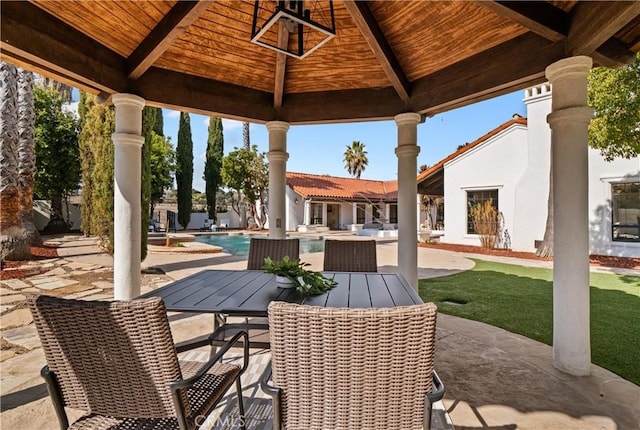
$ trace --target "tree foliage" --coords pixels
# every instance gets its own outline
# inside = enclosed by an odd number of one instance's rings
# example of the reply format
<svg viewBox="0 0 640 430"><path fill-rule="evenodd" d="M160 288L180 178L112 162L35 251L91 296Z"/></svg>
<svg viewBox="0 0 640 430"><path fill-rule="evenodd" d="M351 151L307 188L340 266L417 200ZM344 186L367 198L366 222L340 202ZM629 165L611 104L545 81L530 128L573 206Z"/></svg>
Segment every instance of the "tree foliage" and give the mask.
<svg viewBox="0 0 640 430"><path fill-rule="evenodd" d="M23 69L18 69L18 78L17 82L18 92L18 167L22 222L31 245L42 245L42 240L37 228L34 223L33 212L33 194L36 169L35 136L35 115L33 86L34 80L33 72Z"/></svg>
<svg viewBox="0 0 640 430"><path fill-rule="evenodd" d="M156 111L161 108L154 108L145 106L142 111L142 134L144 141L141 151L141 260L146 259L147 251L148 227L150 220L151 194L151 182L152 178L151 159L152 144L155 124L157 116Z"/></svg>
<svg viewBox="0 0 640 430"><path fill-rule="evenodd" d="M158 135L155 131L152 133L151 158L151 170L153 174L151 178L151 207L150 212L151 214L156 203L162 202L166 190L171 189L173 185L173 173L175 170L175 152L171 143L170 138Z"/></svg>
<svg viewBox="0 0 640 430"><path fill-rule="evenodd" d="M216 222L217 220L216 200L218 191L221 185L221 175L222 161L224 154L224 141L222 120L219 118L211 117L209 123L205 165L203 178L205 181L206 187L205 191L206 195L208 218Z"/></svg>
<svg viewBox="0 0 640 430"><path fill-rule="evenodd" d="M68 228L62 212L62 199L78 188L81 177L80 157L78 140L79 124L73 113L63 110L65 100L55 88L36 85L34 89L34 105L36 117L35 139L36 149L36 173L34 187L34 194L42 199L51 200L52 210L49 226L57 230L64 230Z"/></svg>
<svg viewBox="0 0 640 430"><path fill-rule="evenodd" d="M365 150L365 145L358 141L353 141L351 145L347 145L344 155L344 159L345 167L349 174L359 179L368 164L367 153Z"/></svg>
<svg viewBox="0 0 640 430"><path fill-rule="evenodd" d="M640 154L640 54L637 54L634 61L630 64L618 69L611 69L603 67L595 68L590 72L588 90L588 104L595 110L595 115L589 126L589 145L600 150L604 158L609 161L616 157L630 158Z"/></svg>
<svg viewBox="0 0 640 430"><path fill-rule="evenodd" d="M80 115L81 128L80 137L80 148L82 163L82 230L87 235L94 235L99 237L101 247L108 253L113 254L114 237L114 146L111 137L115 129L115 111L112 107L99 103L96 96L81 92L78 111Z"/></svg>
<svg viewBox="0 0 640 430"><path fill-rule="evenodd" d="M178 222L182 225L184 230L188 226L192 209L192 193L193 171L193 146L189 113L180 112L180 117L178 133L178 139L176 151L176 172L177 192L178 214Z"/></svg>
<svg viewBox="0 0 640 430"><path fill-rule="evenodd" d="M251 213L259 228L263 226L264 220L262 215L257 212L256 201L264 199L264 195L268 185L268 165L265 153L258 153L257 146L253 145L252 149L248 152L245 148L240 149L236 148L222 159L222 180L226 186L232 190L234 195L232 206L235 212L240 214L240 203L244 201L250 205Z"/></svg>

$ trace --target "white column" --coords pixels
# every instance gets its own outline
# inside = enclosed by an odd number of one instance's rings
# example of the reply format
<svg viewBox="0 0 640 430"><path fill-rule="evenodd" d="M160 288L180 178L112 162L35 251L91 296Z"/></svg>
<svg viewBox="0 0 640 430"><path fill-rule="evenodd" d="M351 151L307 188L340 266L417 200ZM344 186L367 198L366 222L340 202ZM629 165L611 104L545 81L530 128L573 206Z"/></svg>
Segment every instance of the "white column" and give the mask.
<svg viewBox="0 0 640 430"><path fill-rule="evenodd" d="M140 295L141 238L141 149L145 139L141 136L142 128L142 109L145 104L145 100L132 94L115 94L112 98L115 108L115 133L111 136L114 143L114 247L114 300L124 300L131 299Z"/></svg>
<svg viewBox="0 0 640 430"><path fill-rule="evenodd" d="M580 56L561 60L547 67L546 75L552 85L552 111L547 118L551 131L551 155L553 174L554 239L553 286L553 364L557 369L573 375L588 375L590 370L589 255L588 192L588 125L594 111L587 106L587 79L592 63L591 57Z"/></svg>
<svg viewBox="0 0 640 430"><path fill-rule="evenodd" d="M327 204L326 202L322 202L322 226L326 226L328 225L327 220L328 213L327 210Z"/></svg>
<svg viewBox="0 0 640 430"><path fill-rule="evenodd" d="M398 270L417 291L418 289L417 266L417 240L416 233L417 219L415 207L417 192L417 156L420 150L417 144L417 125L421 120L421 115L414 113L404 113L396 116L395 120L398 128L398 145L395 151L398 158Z"/></svg>
<svg viewBox="0 0 640 430"><path fill-rule="evenodd" d="M289 127L289 123L278 121L267 122L266 126L269 132L269 152L266 154L269 162L269 238L281 239L285 238L286 232L286 206L285 202L286 178L286 161L288 157L286 150L286 137Z"/></svg>
<svg viewBox="0 0 640 430"><path fill-rule="evenodd" d="M305 200L304 203L304 224L308 226L309 225L311 224L311 201L309 200Z"/></svg>

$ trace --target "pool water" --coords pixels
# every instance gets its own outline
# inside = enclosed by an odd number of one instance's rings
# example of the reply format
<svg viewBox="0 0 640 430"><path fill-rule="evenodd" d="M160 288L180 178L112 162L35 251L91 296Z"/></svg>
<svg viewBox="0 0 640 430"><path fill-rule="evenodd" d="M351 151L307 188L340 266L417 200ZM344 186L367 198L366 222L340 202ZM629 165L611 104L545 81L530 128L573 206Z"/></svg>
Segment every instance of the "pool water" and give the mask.
<svg viewBox="0 0 640 430"><path fill-rule="evenodd" d="M196 241L208 244L222 247L224 252L234 255L244 256L248 255L250 240L252 237L263 238L267 238L267 235L228 235L200 235L196 237ZM324 249L324 239L299 238L300 244L300 254L309 253L322 252Z"/></svg>

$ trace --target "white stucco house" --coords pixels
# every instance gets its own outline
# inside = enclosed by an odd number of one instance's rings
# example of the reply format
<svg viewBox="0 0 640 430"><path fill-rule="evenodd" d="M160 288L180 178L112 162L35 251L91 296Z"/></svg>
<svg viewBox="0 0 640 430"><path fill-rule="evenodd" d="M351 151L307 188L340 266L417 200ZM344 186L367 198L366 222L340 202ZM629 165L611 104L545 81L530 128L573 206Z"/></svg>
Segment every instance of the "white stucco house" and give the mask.
<svg viewBox="0 0 640 430"><path fill-rule="evenodd" d="M480 245L479 235L475 234L468 213L469 202L491 199L503 216L506 241L503 245L517 251L534 252L538 241L543 239L547 214L549 186L551 132L546 117L551 111L551 87L548 83L525 90L524 101L527 107L527 118L517 116L470 143L418 175L418 193L444 196L444 235L440 238L441 242L470 245ZM590 254L626 257L640 257L640 157L629 159L618 158L608 163L597 150L590 148L588 157L589 169L588 194Z"/></svg>
<svg viewBox="0 0 640 430"><path fill-rule="evenodd" d="M373 227L381 232L393 232L398 222L397 201L397 181L381 181L292 172L286 172L286 230L304 232L334 230L349 230L361 233L362 227Z"/></svg>

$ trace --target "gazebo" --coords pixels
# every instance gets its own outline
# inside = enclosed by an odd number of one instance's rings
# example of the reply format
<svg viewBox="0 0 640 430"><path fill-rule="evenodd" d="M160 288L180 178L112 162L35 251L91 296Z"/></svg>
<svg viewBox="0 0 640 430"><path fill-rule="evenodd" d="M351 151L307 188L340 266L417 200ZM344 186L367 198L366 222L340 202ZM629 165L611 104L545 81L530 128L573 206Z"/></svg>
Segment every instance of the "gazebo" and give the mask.
<svg viewBox="0 0 640 430"><path fill-rule="evenodd" d="M593 113L586 103L587 76L593 64L615 68L629 62L640 49L640 1L603 2L553 1L529 2L473 1L466 2L244 1L30 1L2 1L0 51L2 59L88 91L115 105L115 248L114 259L115 299L126 299L139 295L140 253L140 187L141 109L145 104L265 124L269 132L269 200L270 236L278 239L285 235L285 174L288 155L286 143L288 127L316 123L381 120L395 120L397 127L399 255L399 270L417 289L416 211L417 125L432 115L549 80L553 87L553 111L548 118L552 133L554 216L554 366L573 375L586 375L590 369L588 224L587 217L587 127Z"/></svg>

